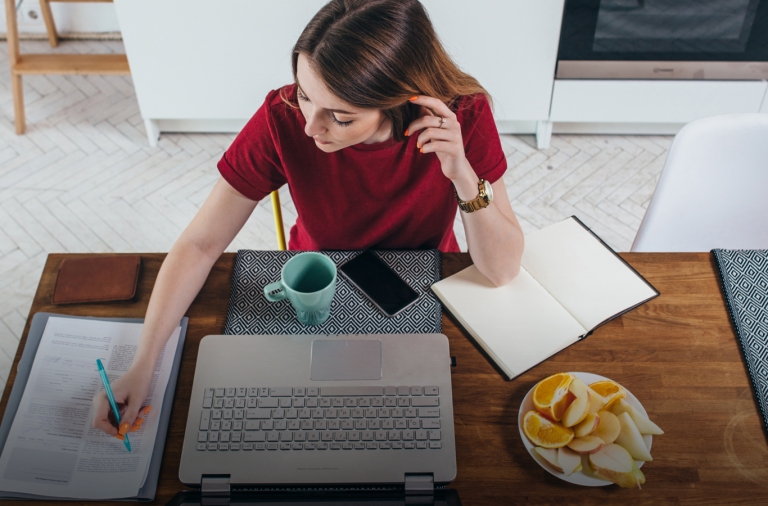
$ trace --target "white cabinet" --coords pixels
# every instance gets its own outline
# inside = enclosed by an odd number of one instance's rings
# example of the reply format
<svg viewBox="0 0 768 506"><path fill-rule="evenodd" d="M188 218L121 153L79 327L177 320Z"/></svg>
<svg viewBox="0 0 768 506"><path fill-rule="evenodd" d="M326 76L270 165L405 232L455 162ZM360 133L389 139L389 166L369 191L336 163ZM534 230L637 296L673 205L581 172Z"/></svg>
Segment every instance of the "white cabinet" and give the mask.
<svg viewBox="0 0 768 506"><path fill-rule="evenodd" d="M140 110L153 143L161 131L238 131L260 106L269 91L292 81L290 65L291 49L307 22L325 4L326 0L221 0L215 1L163 0L114 0L137 94ZM537 122L548 118L561 19L564 0L422 0L446 48L461 68L476 77L493 96L496 116L501 131L534 133Z"/></svg>
<svg viewBox="0 0 768 506"><path fill-rule="evenodd" d="M200 1L178 0L116 0L115 4L140 108L152 144L156 142L159 131L238 131L257 110L269 91L292 81L290 61L292 47L306 24L325 2L321 0L295 0L285 1L239 0Z"/></svg>
<svg viewBox="0 0 768 506"><path fill-rule="evenodd" d="M546 121L549 114L564 0L422 0L445 47L460 67L478 79L494 98L494 112L500 131L510 133L534 133L537 121Z"/></svg>
<svg viewBox="0 0 768 506"><path fill-rule="evenodd" d="M699 118L716 114L758 112L766 90L766 81L638 81L616 80L611 81L589 80L557 80L552 101L551 120L557 122L589 122L686 123Z"/></svg>
<svg viewBox="0 0 768 506"><path fill-rule="evenodd" d="M684 124L702 117L730 113L755 113L761 110L768 85L765 81L636 80L555 80L550 118L554 125L555 132L589 133L675 133Z"/></svg>

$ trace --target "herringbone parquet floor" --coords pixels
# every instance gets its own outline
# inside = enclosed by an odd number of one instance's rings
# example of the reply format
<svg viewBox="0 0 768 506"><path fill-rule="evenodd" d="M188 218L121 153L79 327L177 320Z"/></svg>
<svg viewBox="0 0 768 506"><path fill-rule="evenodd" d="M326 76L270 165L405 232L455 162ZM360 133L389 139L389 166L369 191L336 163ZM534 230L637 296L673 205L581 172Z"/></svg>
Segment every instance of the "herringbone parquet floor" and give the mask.
<svg viewBox="0 0 768 506"><path fill-rule="evenodd" d="M0 211L0 387L5 383L47 253L55 252L138 252L167 251L197 210L218 178L216 163L235 136L231 134L163 134L157 148L149 148L130 76L31 76L24 79L27 133L17 137L14 132L6 46L0 43ZM504 178L515 210L526 233L575 214L618 251L628 251L665 161L671 137L625 136L554 136L551 149L538 151L532 136L501 136L510 167ZM230 248L275 249L275 239L269 202L262 202ZM64 41L57 52L123 52L121 41ZM297 217L286 188L281 191L286 230ZM51 52L45 41L22 41L22 52ZM462 245L465 236L457 217L456 231Z"/></svg>

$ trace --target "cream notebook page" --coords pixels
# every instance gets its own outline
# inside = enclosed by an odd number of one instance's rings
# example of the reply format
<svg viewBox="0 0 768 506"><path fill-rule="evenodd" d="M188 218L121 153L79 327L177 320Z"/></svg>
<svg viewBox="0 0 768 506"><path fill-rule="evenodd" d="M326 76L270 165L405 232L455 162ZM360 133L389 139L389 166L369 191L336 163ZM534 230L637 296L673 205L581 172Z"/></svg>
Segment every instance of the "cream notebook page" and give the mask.
<svg viewBox="0 0 768 506"><path fill-rule="evenodd" d="M523 268L510 285L495 287L474 265L458 273L435 284L432 288L445 305L509 378L516 376L576 341L586 330Z"/></svg>
<svg viewBox="0 0 768 506"><path fill-rule="evenodd" d="M605 321L655 296L657 292L575 219L569 218L532 234L526 238L522 265L581 325L588 333Z"/></svg>

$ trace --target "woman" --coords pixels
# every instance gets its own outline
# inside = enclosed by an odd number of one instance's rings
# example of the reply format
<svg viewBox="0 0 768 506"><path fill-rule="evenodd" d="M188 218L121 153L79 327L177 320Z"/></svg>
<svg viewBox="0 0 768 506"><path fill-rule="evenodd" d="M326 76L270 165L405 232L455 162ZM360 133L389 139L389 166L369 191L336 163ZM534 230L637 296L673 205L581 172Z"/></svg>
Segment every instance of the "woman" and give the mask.
<svg viewBox="0 0 768 506"><path fill-rule="evenodd" d="M439 248L447 252L459 251L452 227L459 199L470 253L477 268L498 286L507 283L518 273L524 240L501 178L507 167L485 91L475 79L459 70L444 51L419 0L332 0L312 18L294 47L292 62L295 83L270 93L217 165L222 176L193 220L174 245L161 268L149 303L141 341L130 370L111 385L116 399L124 407L119 431L109 422L109 405L103 392L96 396L94 426L111 435L125 434L132 425L149 390L153 370L163 346L207 278L213 264L237 234L261 199L287 182L299 215L290 235L289 249L331 250ZM480 193L490 186L495 196L491 202Z"/></svg>

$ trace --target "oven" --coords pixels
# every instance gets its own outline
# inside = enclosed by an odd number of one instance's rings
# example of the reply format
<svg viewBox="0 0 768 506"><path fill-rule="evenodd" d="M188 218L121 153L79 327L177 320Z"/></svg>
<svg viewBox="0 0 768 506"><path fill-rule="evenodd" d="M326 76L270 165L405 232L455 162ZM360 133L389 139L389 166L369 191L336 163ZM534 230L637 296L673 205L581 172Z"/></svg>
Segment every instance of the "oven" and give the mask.
<svg viewBox="0 0 768 506"><path fill-rule="evenodd" d="M556 77L560 79L663 79L756 80L768 79L768 0L566 0L558 54Z"/></svg>

